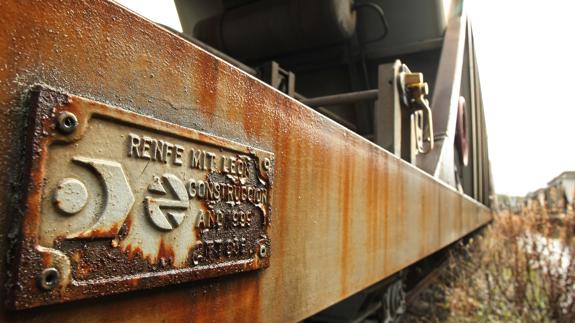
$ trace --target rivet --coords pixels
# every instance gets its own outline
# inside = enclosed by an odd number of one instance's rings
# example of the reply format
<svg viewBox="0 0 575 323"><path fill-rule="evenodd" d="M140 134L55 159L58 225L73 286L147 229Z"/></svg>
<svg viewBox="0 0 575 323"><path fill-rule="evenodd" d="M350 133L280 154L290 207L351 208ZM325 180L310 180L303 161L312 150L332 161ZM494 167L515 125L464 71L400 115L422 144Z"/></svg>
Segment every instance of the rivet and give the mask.
<svg viewBox="0 0 575 323"><path fill-rule="evenodd" d="M263 258L267 257L267 247L264 243L260 244L259 249L259 255L262 259Z"/></svg>
<svg viewBox="0 0 575 323"><path fill-rule="evenodd" d="M78 123L77 117L72 113L68 112L63 112L59 114L57 121L57 126L59 131L65 134L70 134L74 132L77 127Z"/></svg>
<svg viewBox="0 0 575 323"><path fill-rule="evenodd" d="M271 162L269 158L264 158L263 163L263 168L265 171L269 171L271 167Z"/></svg>
<svg viewBox="0 0 575 323"><path fill-rule="evenodd" d="M39 283L40 287L46 290L50 290L57 286L59 282L60 278L60 274L58 270L55 268L50 267L43 270L40 275L39 279Z"/></svg>

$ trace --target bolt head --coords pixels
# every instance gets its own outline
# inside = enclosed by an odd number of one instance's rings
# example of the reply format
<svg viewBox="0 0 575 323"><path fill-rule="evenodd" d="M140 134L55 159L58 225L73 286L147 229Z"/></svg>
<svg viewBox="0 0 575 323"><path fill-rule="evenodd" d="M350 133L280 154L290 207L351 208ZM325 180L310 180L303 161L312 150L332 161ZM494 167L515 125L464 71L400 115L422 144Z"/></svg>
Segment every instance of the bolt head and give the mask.
<svg viewBox="0 0 575 323"><path fill-rule="evenodd" d="M262 166L265 171L269 171L271 168L271 160L268 158L264 158L262 165L263 164Z"/></svg>
<svg viewBox="0 0 575 323"><path fill-rule="evenodd" d="M263 258L267 257L268 253L268 250L266 245L262 243L259 247L259 255L262 259Z"/></svg>
<svg viewBox="0 0 575 323"><path fill-rule="evenodd" d="M45 290L51 290L57 286L59 282L60 278L60 274L58 270L56 268L50 267L51 268L47 268L42 271L39 277L39 286Z"/></svg>
<svg viewBox="0 0 575 323"><path fill-rule="evenodd" d="M78 120L76 116L72 113L66 111L59 114L57 120L57 127L60 132L64 134L69 134L73 133L76 129L78 125Z"/></svg>

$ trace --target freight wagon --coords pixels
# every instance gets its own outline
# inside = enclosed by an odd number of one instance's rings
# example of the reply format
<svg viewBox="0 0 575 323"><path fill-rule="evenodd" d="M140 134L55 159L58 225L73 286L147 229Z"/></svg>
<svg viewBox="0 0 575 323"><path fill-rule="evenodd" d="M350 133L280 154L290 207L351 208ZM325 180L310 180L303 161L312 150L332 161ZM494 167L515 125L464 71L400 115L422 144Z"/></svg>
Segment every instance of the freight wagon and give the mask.
<svg viewBox="0 0 575 323"><path fill-rule="evenodd" d="M0 150L0 249L1 321L325 321L398 320L405 306L405 296L420 269L434 266L428 260L489 222L492 191L486 131L472 28L462 1L240 0L195 1L176 0L183 34L149 20L112 1L25 1L7 0L0 2Z"/></svg>

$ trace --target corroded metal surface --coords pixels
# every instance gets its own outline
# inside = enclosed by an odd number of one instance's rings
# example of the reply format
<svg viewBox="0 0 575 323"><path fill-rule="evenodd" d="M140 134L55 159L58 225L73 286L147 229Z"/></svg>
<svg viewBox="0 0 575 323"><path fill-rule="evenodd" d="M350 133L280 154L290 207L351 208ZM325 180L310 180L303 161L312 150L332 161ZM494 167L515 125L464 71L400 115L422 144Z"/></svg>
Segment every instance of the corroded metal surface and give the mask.
<svg viewBox="0 0 575 323"><path fill-rule="evenodd" d="M0 2L0 119L3 132L0 141L0 176L4 179L0 185L0 226L3 230L0 251L5 255L11 242L18 240L22 219L31 206L18 207L25 175L22 155L24 131L29 110L25 95L33 84L42 83L69 93L92 99L274 153L273 220L269 231L273 252L270 268L184 284L14 312L2 309L0 319L25 321L40 317L44 320L59 321L91 320L96 321L188 320L201 321L291 321L300 320L396 272L402 268L456 240L490 220L489 210L365 140L184 40L111 3L102 1L9 1ZM5 259L14 259L15 254L0 258L3 286L7 275Z"/></svg>
<svg viewBox="0 0 575 323"><path fill-rule="evenodd" d="M14 283L22 288L14 289L11 302L16 309L51 303L159 286L267 267L271 251L267 230L271 222L271 185L273 177L273 154L193 130L88 100L38 87L31 94L31 119L29 127L29 169L23 208L25 208L22 242L15 264Z"/></svg>

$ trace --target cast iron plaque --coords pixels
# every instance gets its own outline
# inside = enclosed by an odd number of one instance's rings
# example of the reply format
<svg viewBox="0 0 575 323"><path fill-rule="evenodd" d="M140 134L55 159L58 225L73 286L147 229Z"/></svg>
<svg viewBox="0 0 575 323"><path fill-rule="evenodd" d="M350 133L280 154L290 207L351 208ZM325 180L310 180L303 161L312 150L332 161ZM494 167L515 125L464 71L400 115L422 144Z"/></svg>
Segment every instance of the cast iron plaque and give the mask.
<svg viewBox="0 0 575 323"><path fill-rule="evenodd" d="M21 308L172 284L262 268L269 266L270 242L267 232L270 224L274 154L218 137L93 101L43 88L37 88L32 95L27 155L29 159L22 205L21 241L15 257L12 294L13 308Z"/></svg>

